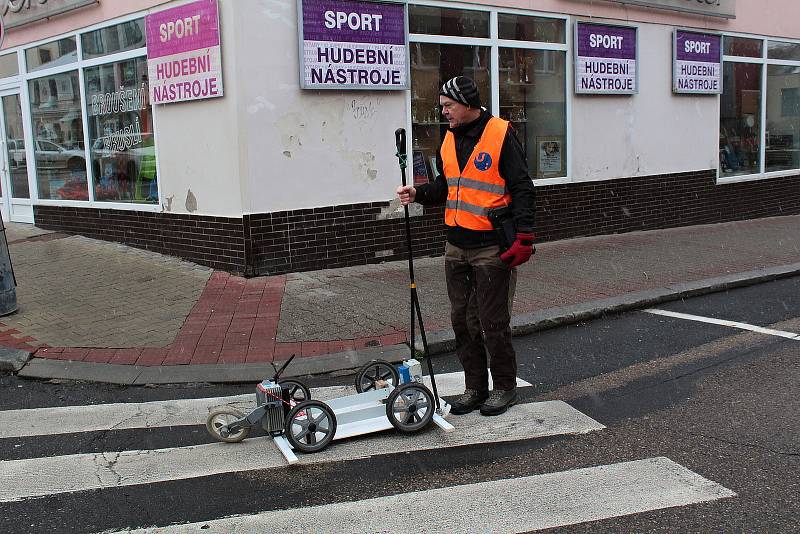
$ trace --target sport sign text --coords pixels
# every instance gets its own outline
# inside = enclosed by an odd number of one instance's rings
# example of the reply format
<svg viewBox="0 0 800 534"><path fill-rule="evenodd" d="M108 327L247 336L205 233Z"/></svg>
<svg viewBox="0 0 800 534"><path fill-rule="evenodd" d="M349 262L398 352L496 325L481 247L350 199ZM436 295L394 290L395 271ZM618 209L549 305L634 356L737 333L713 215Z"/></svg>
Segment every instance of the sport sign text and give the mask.
<svg viewBox="0 0 800 534"><path fill-rule="evenodd" d="M308 89L407 89L409 85L405 25L405 9L403 4L347 0L298 0L298 10L302 15L302 23L300 27L301 87Z"/></svg>
<svg viewBox="0 0 800 534"><path fill-rule="evenodd" d="M217 97L223 96L223 87L220 40L217 0L201 0L148 15L146 19L150 98L153 103L168 103Z"/></svg>
<svg viewBox="0 0 800 534"><path fill-rule="evenodd" d="M637 28L629 27L577 22L575 34L576 43L575 80L577 93L586 94L633 94L638 92L637 51Z"/></svg>
<svg viewBox="0 0 800 534"><path fill-rule="evenodd" d="M720 35L694 32L682 30L676 30L674 34L673 92L681 93L717 94L722 92L722 39Z"/></svg>

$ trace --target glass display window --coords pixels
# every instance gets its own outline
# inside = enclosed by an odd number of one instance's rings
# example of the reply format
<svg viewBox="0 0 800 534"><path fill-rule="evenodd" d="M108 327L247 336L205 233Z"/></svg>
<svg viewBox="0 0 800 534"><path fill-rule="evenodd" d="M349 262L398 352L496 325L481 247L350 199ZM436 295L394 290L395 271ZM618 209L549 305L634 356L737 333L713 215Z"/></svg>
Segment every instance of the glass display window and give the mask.
<svg viewBox="0 0 800 534"><path fill-rule="evenodd" d="M767 70L766 125L765 148L765 163L767 172L795 169L800 168L800 66L768 65Z"/></svg>
<svg viewBox="0 0 800 534"><path fill-rule="evenodd" d="M19 68L17 55L16 53L6 54L7 55L0 56L0 78L5 78L19 75Z"/></svg>
<svg viewBox="0 0 800 534"><path fill-rule="evenodd" d="M414 152L415 182L423 181L422 169L426 169L426 179L434 179L438 171L435 166L437 152L447 130L447 123L441 115L439 105L439 91L443 83L455 76L461 75L470 77L476 82L484 107L490 108L490 47L424 43L411 43L411 92L412 114L412 148Z"/></svg>
<svg viewBox="0 0 800 534"><path fill-rule="evenodd" d="M444 8L432 6L409 5L409 33L436 35L489 38L489 11Z"/></svg>
<svg viewBox="0 0 800 534"><path fill-rule="evenodd" d="M149 99L146 58L140 57L85 69L86 99L90 148L92 184L95 200L103 202L158 203L158 185L151 105Z"/></svg>
<svg viewBox="0 0 800 534"><path fill-rule="evenodd" d="M565 20L503 13L498 13L498 39L553 43L566 43L566 27Z"/></svg>
<svg viewBox="0 0 800 534"><path fill-rule="evenodd" d="M103 28L83 34L81 38L83 59L90 59L115 53L142 48L146 46L146 37L144 23L144 19L141 18L112 26Z"/></svg>
<svg viewBox="0 0 800 534"><path fill-rule="evenodd" d="M33 142L39 198L46 199L77 200L89 200L88 193L82 113L78 71L69 72L33 79L28 82L33 138Z"/></svg>
<svg viewBox="0 0 800 534"><path fill-rule="evenodd" d="M761 137L761 110L762 64L725 62L723 70L723 92L720 99L720 121L719 142L720 176L733 176L758 173L760 169Z"/></svg>
<svg viewBox="0 0 800 534"><path fill-rule="evenodd" d="M566 133L567 129L566 108L566 52L558 51L506 48L499 48L499 63L500 117L511 122L525 151L530 171L535 178L554 178L566 176Z"/></svg>
<svg viewBox="0 0 800 534"><path fill-rule="evenodd" d="M66 65L77 62L77 42L75 37L69 37L28 49L25 52L28 73L48 68Z"/></svg>

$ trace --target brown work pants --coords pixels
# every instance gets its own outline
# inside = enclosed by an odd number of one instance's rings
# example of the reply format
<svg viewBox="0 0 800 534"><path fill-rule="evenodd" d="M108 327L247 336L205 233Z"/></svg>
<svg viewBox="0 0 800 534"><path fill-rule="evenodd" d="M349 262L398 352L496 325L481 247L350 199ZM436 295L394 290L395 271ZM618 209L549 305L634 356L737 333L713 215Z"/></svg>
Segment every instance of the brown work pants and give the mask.
<svg viewBox="0 0 800 534"><path fill-rule="evenodd" d="M511 342L510 316L516 281L516 269L509 268L498 256L499 248L494 246L471 249L463 249L447 243L445 253L445 265L448 293L451 306L451 321L455 334L457 354L464 369L467 388L482 391L488 390L487 350L494 388L507 390L515 388L517 367L515 352Z"/></svg>

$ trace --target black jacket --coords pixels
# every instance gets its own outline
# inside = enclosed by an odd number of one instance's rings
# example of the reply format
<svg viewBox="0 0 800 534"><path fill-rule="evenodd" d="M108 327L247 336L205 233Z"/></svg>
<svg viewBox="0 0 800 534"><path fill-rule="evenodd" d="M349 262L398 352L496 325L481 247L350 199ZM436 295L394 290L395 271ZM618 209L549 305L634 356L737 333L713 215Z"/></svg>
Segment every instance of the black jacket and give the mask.
<svg viewBox="0 0 800 534"><path fill-rule="evenodd" d="M534 223L535 203L535 194L532 181L529 176L525 153L512 128L509 127L500 153L499 170L500 176L505 180L512 199L515 223L518 232L532 232ZM480 117L473 122L451 129L454 135L458 162L461 169L465 167L491 116L487 111L483 110ZM497 244L493 231L478 231L456 226L448 227L447 240L452 244L461 248L475 248ZM446 200L448 192L447 182L443 174L439 174L433 183L417 186L415 201L426 206L442 205ZM443 168L441 150L437 150L436 159L438 168L441 172Z"/></svg>

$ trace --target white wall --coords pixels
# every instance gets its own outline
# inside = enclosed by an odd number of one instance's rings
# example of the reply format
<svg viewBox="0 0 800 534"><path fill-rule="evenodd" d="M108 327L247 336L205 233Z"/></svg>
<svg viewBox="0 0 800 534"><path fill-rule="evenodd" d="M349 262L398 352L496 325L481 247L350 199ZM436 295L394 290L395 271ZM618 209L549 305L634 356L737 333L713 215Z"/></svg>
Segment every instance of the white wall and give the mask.
<svg viewBox="0 0 800 534"><path fill-rule="evenodd" d="M709 169L717 167L719 102L717 96L705 95L673 95L672 90L672 28L653 24L639 24L639 94L629 96L575 95L573 88L569 88L573 104L572 137L573 181L585 181Z"/></svg>
<svg viewBox="0 0 800 534"><path fill-rule="evenodd" d="M395 152L394 130L405 125L405 91L313 91L300 89L296 0L237 0L239 23L237 27L238 39L242 44L239 57L241 87L239 111L244 153L243 167L248 173L242 176L248 190L244 211L263 212L388 200L399 182L399 168Z"/></svg>
<svg viewBox="0 0 800 534"><path fill-rule="evenodd" d="M237 74L237 64L241 59L237 51L237 24L238 10L233 7L240 1L222 0L219 4L222 35L222 56L224 97L189 102L154 105L158 153L159 175L163 209L170 212L239 217L247 208L243 207L242 174L239 155L240 147L248 141L239 139L238 109L240 86L248 81Z"/></svg>

